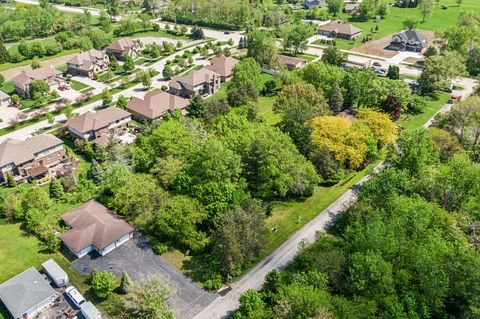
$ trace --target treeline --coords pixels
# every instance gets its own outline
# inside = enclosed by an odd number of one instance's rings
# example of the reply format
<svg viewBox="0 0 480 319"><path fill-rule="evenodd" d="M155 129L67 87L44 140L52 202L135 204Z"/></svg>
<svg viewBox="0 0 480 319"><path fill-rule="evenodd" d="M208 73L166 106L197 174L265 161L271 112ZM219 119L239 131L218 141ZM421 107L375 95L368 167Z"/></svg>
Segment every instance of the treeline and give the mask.
<svg viewBox="0 0 480 319"><path fill-rule="evenodd" d="M478 315L480 267L478 228L479 218L475 208L479 201L480 165L472 161L448 132L437 129L402 132L395 146L390 149L386 168L374 176L362 186L357 203L339 216L327 234L318 234L315 242L310 246L304 247L293 263L283 273L273 272L267 275L265 284L259 292L251 290L240 297L241 306L234 318L414 318L474 318Z"/></svg>

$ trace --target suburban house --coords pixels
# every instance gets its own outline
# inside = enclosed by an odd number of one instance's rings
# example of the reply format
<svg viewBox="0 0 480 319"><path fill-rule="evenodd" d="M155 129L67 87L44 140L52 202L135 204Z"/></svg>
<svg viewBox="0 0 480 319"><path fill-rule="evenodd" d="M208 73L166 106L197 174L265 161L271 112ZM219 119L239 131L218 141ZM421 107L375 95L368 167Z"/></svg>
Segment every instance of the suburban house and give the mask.
<svg viewBox="0 0 480 319"><path fill-rule="evenodd" d="M91 49L88 51L79 53L69 60L67 62L67 72L72 75L76 76L77 75L83 76L91 78L94 74L106 71L108 70L109 56L105 52L99 51L95 49Z"/></svg>
<svg viewBox="0 0 480 319"><path fill-rule="evenodd" d="M16 181L22 181L28 179L35 179L60 173L64 166L69 160L66 154L63 141L51 134L41 134L23 141L14 139L7 139L0 144L0 181L5 183L7 174L10 172Z"/></svg>
<svg viewBox="0 0 480 319"><path fill-rule="evenodd" d="M286 65L288 70L292 70L299 69L303 67L307 64L308 61L304 59L300 58L283 55L277 55L278 62L279 62Z"/></svg>
<svg viewBox="0 0 480 319"><path fill-rule="evenodd" d="M104 136L117 133L123 131L131 120L131 114L128 112L116 107L111 107L97 112L87 112L77 117L71 118L67 121L67 126L69 131L73 137L89 141L95 140Z"/></svg>
<svg viewBox="0 0 480 319"><path fill-rule="evenodd" d="M7 106L11 105L10 104L10 96L4 92L2 91L0 91L0 107Z"/></svg>
<svg viewBox="0 0 480 319"><path fill-rule="evenodd" d="M56 292L33 266L32 267L17 275L0 285L0 298L8 311L15 319L22 319L33 318L39 313L50 307L53 303L56 296Z"/></svg>
<svg viewBox="0 0 480 319"><path fill-rule="evenodd" d="M359 9L360 5L359 3L346 3L343 10L346 14L352 15L356 15L359 13Z"/></svg>
<svg viewBox="0 0 480 319"><path fill-rule="evenodd" d="M93 251L97 252L102 256L112 251L133 237L134 228L122 219L117 216L107 208L95 200L91 200L61 216L66 225L71 229L62 234L60 238L67 248L79 258Z"/></svg>
<svg viewBox="0 0 480 319"><path fill-rule="evenodd" d="M341 21L335 21L328 24L320 26L318 29L318 34L334 38L341 38L349 40L356 38L360 36L362 32L362 30L350 24L346 24Z"/></svg>
<svg viewBox="0 0 480 319"><path fill-rule="evenodd" d="M119 60L123 60L126 55L130 56L134 59L137 58L141 50L141 44L139 40L134 40L127 38L122 38L112 43L106 48L106 52L114 56Z"/></svg>
<svg viewBox="0 0 480 319"><path fill-rule="evenodd" d="M23 71L12 79L13 85L16 92L21 96L26 98L30 98L30 85L33 81L37 80L41 80L46 82L50 87L57 86L65 80L61 76L61 72L52 67L47 66L32 70L28 71Z"/></svg>
<svg viewBox="0 0 480 319"><path fill-rule="evenodd" d="M324 0L303 0L302 4L304 8L304 9L308 9L321 8L327 7L326 1Z"/></svg>
<svg viewBox="0 0 480 319"><path fill-rule="evenodd" d="M193 70L188 74L184 76L177 76L173 77L169 83L169 92L172 94L190 98L197 95L206 96L217 92L220 88L220 75L206 68L203 68L199 70Z"/></svg>
<svg viewBox="0 0 480 319"><path fill-rule="evenodd" d="M214 57L210 62L211 64L205 67L205 68L214 72L220 75L221 82L226 82L230 80L233 72L233 70L239 61L234 58L226 56L222 54Z"/></svg>
<svg viewBox="0 0 480 319"><path fill-rule="evenodd" d="M133 97L128 103L126 107L127 111L131 113L133 118L135 118L141 121L148 120L154 120L159 118L169 111L173 111L177 109L183 110L188 106L189 102L188 100L166 92L155 90L157 91L150 91L146 93L143 99Z"/></svg>
<svg viewBox="0 0 480 319"><path fill-rule="evenodd" d="M427 47L428 41L426 37L422 34L417 31L413 30L405 30L393 36L389 47L390 49L402 51L409 51L420 52Z"/></svg>

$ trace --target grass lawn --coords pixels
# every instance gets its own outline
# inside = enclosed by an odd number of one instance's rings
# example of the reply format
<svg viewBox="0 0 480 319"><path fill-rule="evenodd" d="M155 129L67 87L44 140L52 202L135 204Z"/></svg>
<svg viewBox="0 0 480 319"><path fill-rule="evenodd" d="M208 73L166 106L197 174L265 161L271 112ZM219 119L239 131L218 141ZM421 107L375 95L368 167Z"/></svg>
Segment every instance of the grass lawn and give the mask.
<svg viewBox="0 0 480 319"><path fill-rule="evenodd" d="M423 113L416 115L402 115L400 119L396 123L404 128L409 130L419 128L421 127L433 116L447 103L450 98L450 94L446 93L437 93L427 97L427 105Z"/></svg>
<svg viewBox="0 0 480 319"><path fill-rule="evenodd" d="M362 36L354 42L342 39L336 39L336 45L341 49L350 49L354 47L362 45L361 39L370 32L371 28L379 27L379 30L374 32L372 36L373 40L379 39L397 32L403 29L402 22L408 17L415 16L420 21L422 20L421 11L416 8L407 8L389 7L388 15L379 23L375 23L373 19L366 21L362 21L358 18L344 16L351 23L362 30ZM476 12L480 12L480 1L476 0L464 0L460 7L458 7L455 0L442 0L435 8L431 17L427 17L425 22L420 23L417 28L421 30L436 31L442 30L457 24L458 17L461 11ZM441 6L445 6L449 8L444 11ZM392 3L395 1L388 1ZM321 44L319 42L314 44Z"/></svg>
<svg viewBox="0 0 480 319"><path fill-rule="evenodd" d="M275 125L281 121L281 115L278 114L273 112L272 108L274 103L276 99L276 96L272 96L266 97L262 96L258 98L258 105L260 110L260 114L265 120L267 124L271 125Z"/></svg>
<svg viewBox="0 0 480 319"><path fill-rule="evenodd" d="M89 88L89 86L85 84L74 80L70 80L70 84L73 90L79 91L84 89Z"/></svg>

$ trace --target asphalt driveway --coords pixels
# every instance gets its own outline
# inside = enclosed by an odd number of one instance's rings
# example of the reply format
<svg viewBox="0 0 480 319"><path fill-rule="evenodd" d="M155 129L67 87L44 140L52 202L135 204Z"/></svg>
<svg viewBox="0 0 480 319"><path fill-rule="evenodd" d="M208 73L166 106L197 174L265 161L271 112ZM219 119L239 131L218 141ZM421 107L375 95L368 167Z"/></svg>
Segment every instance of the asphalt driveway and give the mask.
<svg viewBox="0 0 480 319"><path fill-rule="evenodd" d="M87 274L91 273L92 269L107 270L112 272L119 276L121 275L123 271L127 271L131 278L137 282L145 282L152 278L158 278L162 285L166 285L170 291L170 296L167 302L172 309L177 318L189 319L199 312L212 302L217 296L205 291L161 257L155 254L148 245L143 237L136 235L135 238L129 241L103 257L98 257L87 255L72 262L72 266L79 274Z"/></svg>

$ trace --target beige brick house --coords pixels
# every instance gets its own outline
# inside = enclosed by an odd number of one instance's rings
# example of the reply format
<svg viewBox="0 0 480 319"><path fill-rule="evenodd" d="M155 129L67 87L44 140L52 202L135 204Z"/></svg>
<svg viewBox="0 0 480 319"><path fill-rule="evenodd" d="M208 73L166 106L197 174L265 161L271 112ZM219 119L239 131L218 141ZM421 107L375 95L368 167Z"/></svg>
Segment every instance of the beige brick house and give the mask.
<svg viewBox="0 0 480 319"><path fill-rule="evenodd" d="M91 49L91 50L84 52L79 53L69 60L67 62L67 72L72 75L76 76L77 75L83 76L91 78L96 73L104 72L108 70L109 57L105 52L99 51L95 49Z"/></svg>
<svg viewBox="0 0 480 319"><path fill-rule="evenodd" d="M194 70L184 76L177 76L173 77L169 83L169 92L172 94L185 97L190 98L197 95L203 96L207 96L216 93L220 88L221 76L215 72L212 71L206 68L203 68L199 70Z"/></svg>

